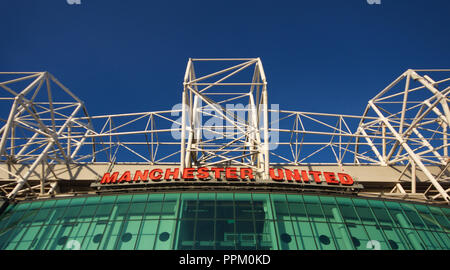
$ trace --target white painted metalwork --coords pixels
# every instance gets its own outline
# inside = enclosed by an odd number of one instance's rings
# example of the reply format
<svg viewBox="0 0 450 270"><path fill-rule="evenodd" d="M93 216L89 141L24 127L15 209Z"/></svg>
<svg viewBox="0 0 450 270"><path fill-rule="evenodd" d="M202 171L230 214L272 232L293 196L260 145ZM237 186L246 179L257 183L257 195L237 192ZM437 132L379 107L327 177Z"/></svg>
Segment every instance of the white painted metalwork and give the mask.
<svg viewBox="0 0 450 270"><path fill-rule="evenodd" d="M45 196L58 192L58 181L46 181L45 175L56 175L54 164L64 164L74 181L78 173L73 169L75 164L106 164L109 171L120 162L141 162L152 165L175 164L181 168L196 167L244 166L253 168L259 178L268 178L269 166L282 165L291 166L324 163L346 166L361 166L369 164L385 167L403 165L404 169L399 179L408 174L409 180L396 182L381 194L420 196L427 200L449 202L448 155L448 126L450 122L449 98L450 84L450 70L408 70L371 99L362 115L349 115L282 110L270 108L268 86L261 60L257 58L236 59L189 59L184 77L181 105L165 111L147 112L97 116L90 116L81 100L48 72L0 72L0 162L8 166L0 168L9 176L0 180L0 191L10 199L20 196ZM38 169L42 170L40 183L32 185L28 180ZM419 181L416 176L417 169L426 175L427 181ZM432 173L430 167L441 167L440 174Z"/></svg>

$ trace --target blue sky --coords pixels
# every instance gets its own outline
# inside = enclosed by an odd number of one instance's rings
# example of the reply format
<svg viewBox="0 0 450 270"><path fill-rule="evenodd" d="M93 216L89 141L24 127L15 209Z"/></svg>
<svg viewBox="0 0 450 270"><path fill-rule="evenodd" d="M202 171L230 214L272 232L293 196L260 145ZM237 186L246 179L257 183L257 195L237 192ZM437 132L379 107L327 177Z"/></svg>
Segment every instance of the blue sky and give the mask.
<svg viewBox="0 0 450 270"><path fill-rule="evenodd" d="M49 71L84 101L91 115L130 112L165 110L181 100L182 81L188 57L261 57L269 84L269 98L271 103L280 104L280 109L352 114L362 114L368 100L408 68L450 68L450 23L448 16L450 0L381 0L381 5L369 5L366 0L250 1L167 1L81 0L81 5L68 5L65 0L0 0L0 71Z"/></svg>

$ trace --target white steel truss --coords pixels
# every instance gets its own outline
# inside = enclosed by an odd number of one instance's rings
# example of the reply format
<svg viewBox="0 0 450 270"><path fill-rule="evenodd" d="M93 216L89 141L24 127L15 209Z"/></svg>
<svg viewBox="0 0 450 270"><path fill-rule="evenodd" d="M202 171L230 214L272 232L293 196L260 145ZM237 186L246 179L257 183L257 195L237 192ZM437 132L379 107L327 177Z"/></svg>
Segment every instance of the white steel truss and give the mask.
<svg viewBox="0 0 450 270"><path fill-rule="evenodd" d="M48 72L0 72L0 105L0 165L1 175L8 175L0 180L0 192L10 200L19 196L43 196L58 192L58 181L46 181L48 175L58 176L53 165L63 163L74 181L77 177L76 164L105 164L109 172L120 162L146 163L151 165L176 164L182 168L208 166L244 166L253 168L259 178L267 178L269 166L328 163L340 166L361 166L369 164L386 167L404 165L401 177L411 172L408 182L399 182L383 193L420 195L429 200L450 202L449 187L448 127L450 115L448 95L450 91L450 70L408 70L369 101L365 110L361 116L283 110L269 108L267 82L261 60L257 58L237 59L189 59L184 77L181 105L164 111L95 116L89 116L83 102ZM419 188L416 176L418 170L428 179L427 188ZM40 183L30 184L29 177L40 174ZM441 168L440 173L431 173L430 166Z"/></svg>

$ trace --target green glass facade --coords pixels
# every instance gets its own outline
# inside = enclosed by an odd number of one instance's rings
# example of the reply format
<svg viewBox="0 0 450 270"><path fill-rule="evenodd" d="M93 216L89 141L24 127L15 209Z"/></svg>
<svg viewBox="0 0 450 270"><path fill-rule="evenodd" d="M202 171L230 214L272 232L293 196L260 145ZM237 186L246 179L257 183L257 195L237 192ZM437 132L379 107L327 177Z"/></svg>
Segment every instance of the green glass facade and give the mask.
<svg viewBox="0 0 450 270"><path fill-rule="evenodd" d="M368 249L397 250L411 249L422 250L450 249L450 208L415 203L332 196L266 193L195 193L182 192L176 193L127 194L83 197L27 202L11 205L0 215L0 250L57 250L66 249L99 250L203 249L314 250Z"/></svg>

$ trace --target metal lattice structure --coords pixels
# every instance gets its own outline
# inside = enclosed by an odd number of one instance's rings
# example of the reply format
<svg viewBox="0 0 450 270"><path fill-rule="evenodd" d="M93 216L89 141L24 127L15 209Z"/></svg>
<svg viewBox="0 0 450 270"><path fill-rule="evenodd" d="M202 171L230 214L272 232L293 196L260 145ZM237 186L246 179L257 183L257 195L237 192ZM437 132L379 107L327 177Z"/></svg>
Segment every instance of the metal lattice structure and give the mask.
<svg viewBox="0 0 450 270"><path fill-rule="evenodd" d="M253 168L259 178L267 178L270 166L294 166L326 163L340 167L369 165L383 167L402 167L399 179L407 175L408 181L395 181L381 194L418 195L425 200L450 201L448 174L448 128L450 117L448 94L450 90L450 70L408 70L369 101L364 112L361 116L280 110L268 102L268 86L261 60L257 58L242 59L189 59L183 83L181 103L170 110L162 111L96 116L89 115L82 101L48 72L24 73L0 73L1 108L10 108L9 114L0 115L0 189L5 197L12 199L22 196L46 196L58 193L58 172L55 165L63 166L71 181L77 181L77 171L80 164L105 164L110 172L120 161L153 165L175 164L181 168L208 166L243 166ZM426 176L419 183L416 171ZM35 175L40 175L38 181L30 181ZM429 168L439 168L438 174Z"/></svg>

